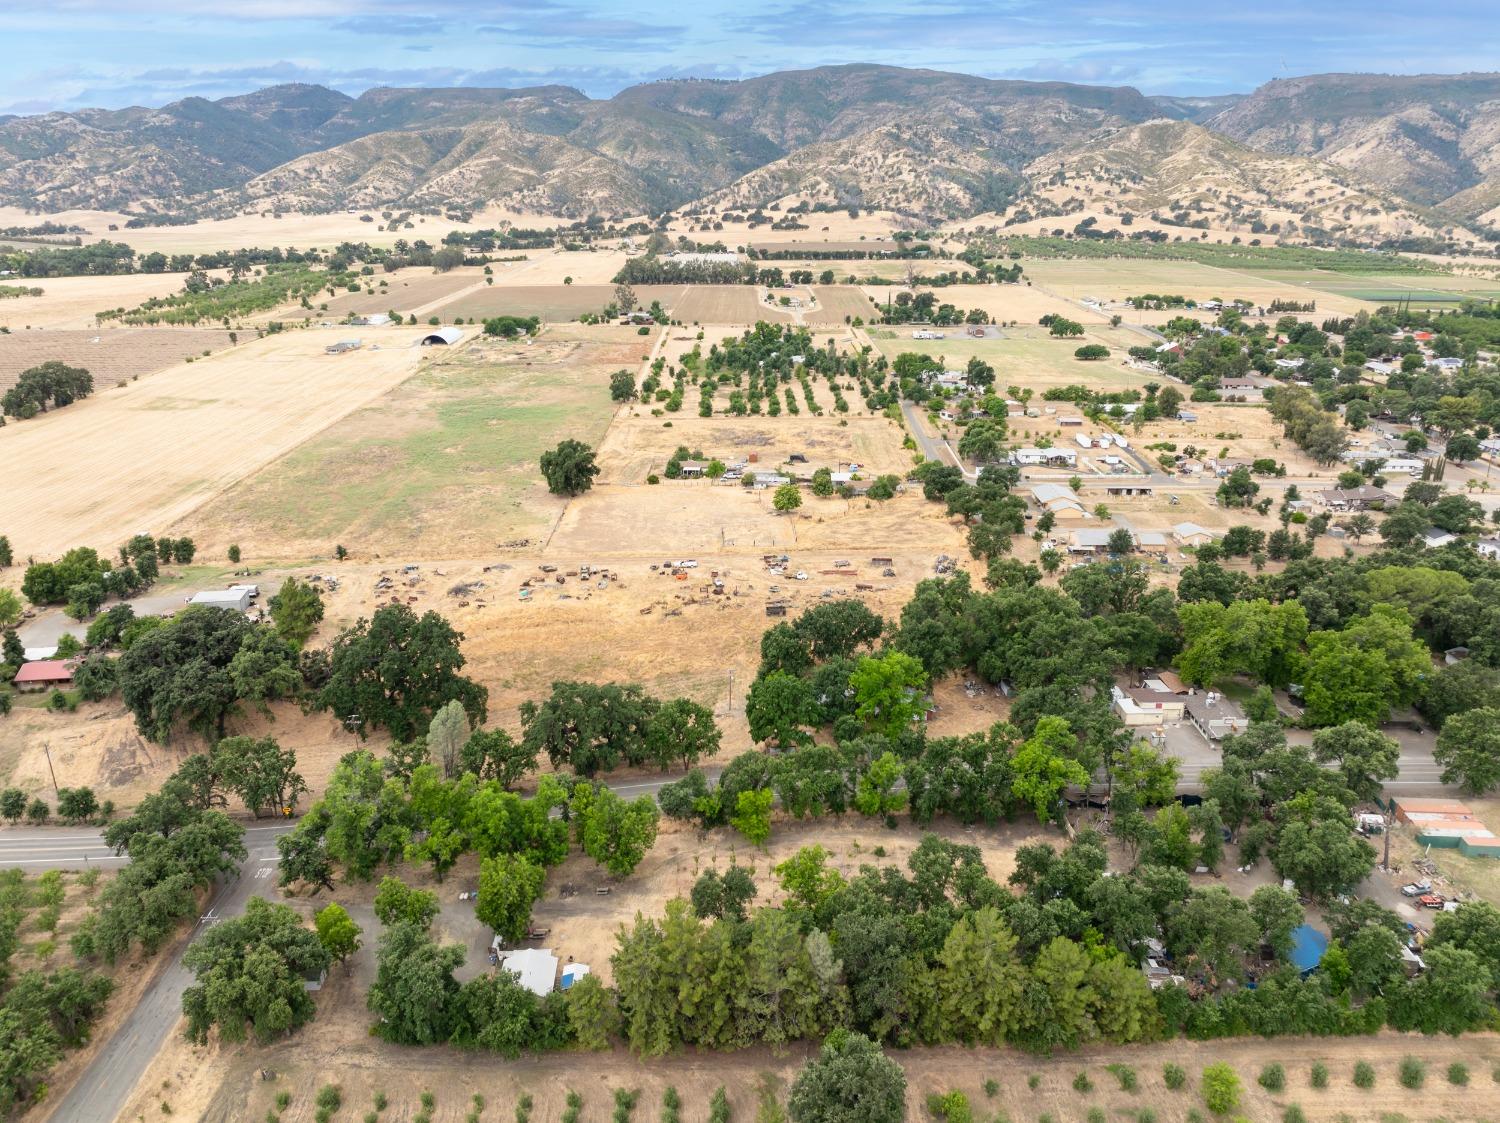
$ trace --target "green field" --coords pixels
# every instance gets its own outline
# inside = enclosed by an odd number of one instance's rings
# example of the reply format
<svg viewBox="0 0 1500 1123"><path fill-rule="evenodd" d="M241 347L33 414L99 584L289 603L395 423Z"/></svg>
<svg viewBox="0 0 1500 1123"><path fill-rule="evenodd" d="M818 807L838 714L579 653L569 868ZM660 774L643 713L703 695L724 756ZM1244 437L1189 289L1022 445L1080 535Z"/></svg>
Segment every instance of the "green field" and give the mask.
<svg viewBox="0 0 1500 1123"><path fill-rule="evenodd" d="M1385 252L1278 246L1225 245L1220 243L1123 241L1013 236L999 239L1011 252L1019 252L1023 258L1062 259L1182 260L1228 269L1309 269L1358 274L1443 274L1444 269L1417 258Z"/></svg>
<svg viewBox="0 0 1500 1123"><path fill-rule="evenodd" d="M1310 287L1328 293L1381 304L1395 303L1409 300L1412 304L1451 305L1469 299L1491 300L1500 298L1500 281L1456 275L1428 274L1408 277L1379 274L1344 274L1313 270L1294 270L1253 267L1244 271L1267 280Z"/></svg>
<svg viewBox="0 0 1500 1123"><path fill-rule="evenodd" d="M288 557L326 552L336 543L370 553L423 548L431 553L481 552L504 540L545 530L555 510L537 471L539 455L566 435L597 445L609 421L608 371L639 362L639 340L620 346L574 335L545 339L521 349L490 343L480 355L458 350L433 359L407 382L230 492L214 509L204 533L212 539L231 531L259 556Z"/></svg>

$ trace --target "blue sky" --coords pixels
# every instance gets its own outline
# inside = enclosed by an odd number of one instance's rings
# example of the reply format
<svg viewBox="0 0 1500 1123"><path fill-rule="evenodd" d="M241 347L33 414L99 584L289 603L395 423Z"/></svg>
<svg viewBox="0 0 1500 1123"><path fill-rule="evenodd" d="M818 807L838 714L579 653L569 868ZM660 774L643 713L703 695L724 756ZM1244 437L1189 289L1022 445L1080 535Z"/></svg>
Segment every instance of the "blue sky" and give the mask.
<svg viewBox="0 0 1500 1123"><path fill-rule="evenodd" d="M97 106L155 105L189 95L217 97L288 81L317 82L354 94L373 86L514 86L561 82L602 97L636 82L670 76L736 77L835 63L876 62L1002 77L1132 85L1148 93L1205 94L1248 90L1273 77L1336 71L1408 73L1492 70L1500 66L1500 26L1495 0L1440 0L1420 6L1383 0L1246 0L1229 4L1103 0L927 0L902 4L879 0L638 0L200 0L0 0L0 115Z"/></svg>

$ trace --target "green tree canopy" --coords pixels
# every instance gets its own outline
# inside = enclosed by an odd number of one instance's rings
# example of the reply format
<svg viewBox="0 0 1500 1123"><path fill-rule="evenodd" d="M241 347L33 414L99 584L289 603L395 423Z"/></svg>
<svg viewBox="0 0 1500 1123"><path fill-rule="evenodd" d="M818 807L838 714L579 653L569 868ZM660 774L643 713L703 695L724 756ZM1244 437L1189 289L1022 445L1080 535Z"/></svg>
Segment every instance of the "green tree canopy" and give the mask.
<svg viewBox="0 0 1500 1123"><path fill-rule="evenodd" d="M191 943L183 956L183 964L194 973L197 981L183 992L182 1007L188 1021L186 1034L194 1043L204 1044L215 1027L223 1040L237 1042L252 1034L263 1044L312 1020L316 1005L304 986L304 979L315 979L328 967L330 957L315 932L303 926L299 915L289 907L252 896L243 917L223 920Z"/></svg>
<svg viewBox="0 0 1500 1123"><path fill-rule="evenodd" d="M464 637L436 612L428 611L419 618L408 606L396 604L379 607L368 621L362 619L336 638L331 652L328 681L317 695L318 705L345 720L358 716L361 735L373 728L384 727L399 741L407 741L426 728L437 710L450 701L460 701L473 724L484 722L488 690L459 673L466 662L459 645Z"/></svg>
<svg viewBox="0 0 1500 1123"><path fill-rule="evenodd" d="M901 1123L906 1117L906 1077L900 1066L885 1056L878 1045L863 1035L836 1030L826 1039L818 1056L807 1062L794 1080L788 1101L788 1111L793 1123Z"/></svg>
<svg viewBox="0 0 1500 1123"><path fill-rule="evenodd" d="M541 456L540 467L549 489L554 495L575 496L589 490L599 472L594 451L580 441L569 438Z"/></svg>

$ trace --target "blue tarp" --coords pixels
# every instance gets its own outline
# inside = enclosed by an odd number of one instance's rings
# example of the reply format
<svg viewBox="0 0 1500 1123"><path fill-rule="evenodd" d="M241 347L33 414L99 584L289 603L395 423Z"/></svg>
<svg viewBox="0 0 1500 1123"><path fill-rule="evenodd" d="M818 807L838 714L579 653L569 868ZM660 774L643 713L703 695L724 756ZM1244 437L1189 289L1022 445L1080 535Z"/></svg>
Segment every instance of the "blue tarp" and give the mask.
<svg viewBox="0 0 1500 1123"><path fill-rule="evenodd" d="M1293 946L1290 958L1293 965L1304 975L1316 968L1319 964L1330 943L1329 935L1305 923L1292 931Z"/></svg>

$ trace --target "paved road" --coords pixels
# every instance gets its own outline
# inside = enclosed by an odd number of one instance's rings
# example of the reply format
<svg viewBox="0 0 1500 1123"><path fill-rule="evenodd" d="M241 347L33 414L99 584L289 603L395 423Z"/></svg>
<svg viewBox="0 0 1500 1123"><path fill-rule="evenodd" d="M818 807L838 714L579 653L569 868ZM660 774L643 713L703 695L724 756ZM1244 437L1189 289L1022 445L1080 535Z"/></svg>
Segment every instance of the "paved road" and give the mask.
<svg viewBox="0 0 1500 1123"><path fill-rule="evenodd" d="M62 832L56 829L26 828L0 832L0 868L28 868L76 870L91 866L117 868L128 863L128 858L116 855L104 842L102 832L89 830Z"/></svg>
<svg viewBox="0 0 1500 1123"><path fill-rule="evenodd" d="M118 1118L143 1073L181 1017L183 992L194 980L181 961L186 945L219 919L241 913L250 897L273 886L277 855L275 837L292 829L292 824L282 824L247 828L245 838L248 856L238 872L219 885L195 930L157 974L128 1016L56 1107L51 1118L54 1123L97 1123ZM57 849L50 861L64 868L76 868L79 835L65 839L54 837ZM5 847L40 843L39 832L28 832L28 838L14 841L7 833ZM29 865L46 861L37 847ZM0 865L19 864L7 857L0 857Z"/></svg>
<svg viewBox="0 0 1500 1123"><path fill-rule="evenodd" d="M978 473L966 465L952 446L944 439L929 435L925 427L925 419L922 411L911 401L903 399L900 404L908 428L924 458L957 466L969 480L977 479Z"/></svg>
<svg viewBox="0 0 1500 1123"><path fill-rule="evenodd" d="M292 822L246 828L245 841L248 857L235 874L219 884L196 929L158 973L133 1010L54 1110L51 1123L95 1123L116 1118L181 1016L182 993L194 980L182 963L182 954L191 940L218 920L240 914L252 895L273 895L277 859L276 838L294 828ZM115 869L129 860L113 855L99 831L30 828L0 831L0 867L78 869L91 864ZM655 778L610 783L612 790L627 798L656 794L662 787L681 778L676 772ZM723 769L712 767L703 770L713 781Z"/></svg>

